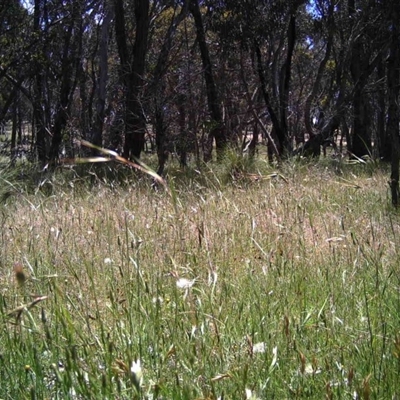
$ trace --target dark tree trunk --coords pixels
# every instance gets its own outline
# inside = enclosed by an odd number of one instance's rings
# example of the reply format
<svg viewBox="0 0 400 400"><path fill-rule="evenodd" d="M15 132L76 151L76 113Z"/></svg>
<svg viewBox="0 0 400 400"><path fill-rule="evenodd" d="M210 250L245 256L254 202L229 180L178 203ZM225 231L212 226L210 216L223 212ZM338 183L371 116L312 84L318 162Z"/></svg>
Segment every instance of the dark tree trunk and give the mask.
<svg viewBox="0 0 400 400"><path fill-rule="evenodd" d="M384 79L385 81L385 70L384 57L382 56L377 66L377 78L380 86L377 92L377 108L376 112L377 126L377 136L379 149L379 156L381 160L386 162L390 161L391 157L391 144L390 146L391 139L387 136L387 132L385 128L386 111L385 90Z"/></svg>
<svg viewBox="0 0 400 400"><path fill-rule="evenodd" d="M259 125L257 121L255 121L254 124L253 129L253 133L251 141L249 145L249 157L252 159L254 159L256 152L256 148L258 143L259 131Z"/></svg>
<svg viewBox="0 0 400 400"><path fill-rule="evenodd" d="M371 126L370 111L369 98L364 89L364 85L360 86L354 91L353 98L353 110L354 114L353 121L353 133L351 151L358 158L371 155L371 131L370 133ZM361 62L359 58L358 58L352 62L353 70L358 71L353 76L359 76L359 67Z"/></svg>
<svg viewBox="0 0 400 400"><path fill-rule="evenodd" d="M291 150L291 147L289 139L289 133L287 121L288 119L287 111L289 107L289 91L291 75L293 53L296 39L296 20L294 12L290 16L287 33L287 38L288 42L286 59L282 67L280 75L281 82L280 87L280 99L279 103L280 111L280 123L282 135L280 145L284 151Z"/></svg>
<svg viewBox="0 0 400 400"><path fill-rule="evenodd" d="M369 114L369 99L365 87L369 74L367 74L369 67L369 54L366 54L363 41L365 40L363 33L359 33L352 45L352 53L350 63L350 70L354 85L353 97L352 101L353 107L353 124L351 152L355 156L359 158L366 156L371 155L371 120ZM357 12L354 0L349 0L348 6L350 22L354 20L354 17Z"/></svg>
<svg viewBox="0 0 400 400"><path fill-rule="evenodd" d="M315 134L311 124L311 111L312 103L316 97L320 88L321 83L326 66L331 54L332 47L334 35L333 19L334 3L332 0L329 5L328 18L328 35L325 52L324 56L319 65L316 77L310 93L307 97L305 102L304 111L304 118L305 126L306 130L310 137L314 136Z"/></svg>
<svg viewBox="0 0 400 400"><path fill-rule="evenodd" d="M392 19L391 24L391 35L390 54L387 63L388 107L387 136L391 138L392 149L391 160L391 178L390 182L392 203L396 208L399 204L399 166L400 160L399 115L400 72L400 25L399 21L400 17L400 2L393 2L391 15Z"/></svg>
<svg viewBox="0 0 400 400"><path fill-rule="evenodd" d="M179 158L180 166L183 168L187 166L187 155L189 140L187 133L186 124L186 104L187 100L185 94L178 95L177 106L179 114L178 120L179 128L179 135L178 139L177 148Z"/></svg>
<svg viewBox="0 0 400 400"><path fill-rule="evenodd" d="M176 10L172 19L158 57L151 84L151 93L153 98L155 113L155 130L158 161L158 168L157 172L161 175L163 173L168 156L167 145L167 130L165 118L164 104L162 104L165 99L165 80L164 78L168 63L168 59L175 35L177 29L179 25L186 17L188 9L188 4L190 0L186 0L178 15L175 14Z"/></svg>
<svg viewBox="0 0 400 400"><path fill-rule="evenodd" d="M13 103L15 98L18 93L18 86L14 86L13 90L12 90L2 108L0 111L0 123L2 123L6 116L10 108Z"/></svg>
<svg viewBox="0 0 400 400"><path fill-rule="evenodd" d="M18 101L18 96L14 96L14 101L12 113L12 121L11 142L11 161L14 162L17 156L17 140L16 142L17 136L18 115L17 113Z"/></svg>
<svg viewBox="0 0 400 400"><path fill-rule="evenodd" d="M46 129L44 109L43 105L44 101L43 96L44 87L43 76L43 66L40 65L39 61L36 61L34 68L35 68L34 89L34 94L33 111L36 135L36 148L39 162L43 164L47 161L46 135ZM37 36L43 40L40 21L42 12L41 11L41 6L42 0L35 0L34 11L34 31Z"/></svg>
<svg viewBox="0 0 400 400"><path fill-rule="evenodd" d="M262 93L273 127L274 134L277 139L276 147L279 155L287 153L290 149L290 144L287 120L287 111L289 103L289 94L292 66L292 61L296 37L296 15L297 6L294 6L289 15L288 27L286 32L287 46L286 58L279 72L279 94L275 108L267 89L267 81L263 66L262 53L259 43L255 42L255 50L257 62L257 71L260 83ZM270 87L276 88L275 79L275 74L272 73L272 81ZM277 60L276 56L271 65L274 70ZM277 97L274 89L272 89L273 98Z"/></svg>
<svg viewBox="0 0 400 400"><path fill-rule="evenodd" d="M166 141L167 129L165 119L165 114L163 109L163 105L155 99L155 126L156 142L158 161L158 166L157 173L161 176L164 172L165 165L168 159L168 152L166 144L167 140ZM163 98L160 96L161 100Z"/></svg>
<svg viewBox="0 0 400 400"><path fill-rule="evenodd" d="M68 29L64 37L62 61L61 62L61 82L59 100L56 111L51 145L49 157L52 162L56 161L59 156L60 146L62 142L64 130L67 124L71 96L77 84L78 69L81 56L79 45L81 39L82 31L81 20L82 16L80 3L77 2L73 7ZM75 73L75 80L73 78Z"/></svg>
<svg viewBox="0 0 400 400"><path fill-rule="evenodd" d="M105 113L106 95L106 90L108 78L108 49L109 29L111 21L113 17L113 10L107 1L104 1L104 17L101 29L101 35L98 55L99 59L99 74L97 86L96 112L91 137L92 142L97 146L102 146L103 138L103 129Z"/></svg>
<svg viewBox="0 0 400 400"><path fill-rule="evenodd" d="M261 90L262 95L268 111L272 123L273 129L273 133L272 137L277 139L276 142L276 147L278 155L282 154L284 147L283 147L286 140L286 133L282 129L278 115L275 111L272 105L271 99L267 89L267 83L265 75L263 66L261 49L258 43L255 43L255 49L257 61L257 71L260 82Z"/></svg>
<svg viewBox="0 0 400 400"><path fill-rule="evenodd" d="M206 85L208 105L211 121L211 128L208 139L208 144L205 150L204 159L206 162L211 160L212 156L212 142L214 137L216 143L217 157L221 158L227 145L226 132L224 128L221 107L215 83L211 61L206 40L202 17L198 0L190 0L190 11L193 16L196 28L196 33L201 55L204 72L204 77Z"/></svg>
<svg viewBox="0 0 400 400"><path fill-rule="evenodd" d="M144 82L145 60L148 48L149 21L149 0L135 0L136 34L132 57L132 66L127 78L126 110L125 123L125 140L123 154L124 158L139 158L141 153L144 148L145 138L145 127L146 123L143 111L141 94L142 94Z"/></svg>

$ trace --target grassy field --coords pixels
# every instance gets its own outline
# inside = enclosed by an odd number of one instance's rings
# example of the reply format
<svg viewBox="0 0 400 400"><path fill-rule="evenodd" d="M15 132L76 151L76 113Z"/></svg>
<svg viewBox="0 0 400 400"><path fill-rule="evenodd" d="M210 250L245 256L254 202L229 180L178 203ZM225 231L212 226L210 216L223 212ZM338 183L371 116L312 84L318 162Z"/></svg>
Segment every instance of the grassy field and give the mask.
<svg viewBox="0 0 400 400"><path fill-rule="evenodd" d="M170 193L152 188L146 177L133 177L125 184L90 173L88 182L70 172L42 176L27 190L20 181L2 178L0 283L0 399L382 399L398 399L400 395L400 293L399 240L400 216L390 205L386 172L367 166L345 166L339 175L327 161L316 164L289 163L276 170L265 165L246 174L246 166L211 167L203 172L169 173Z"/></svg>

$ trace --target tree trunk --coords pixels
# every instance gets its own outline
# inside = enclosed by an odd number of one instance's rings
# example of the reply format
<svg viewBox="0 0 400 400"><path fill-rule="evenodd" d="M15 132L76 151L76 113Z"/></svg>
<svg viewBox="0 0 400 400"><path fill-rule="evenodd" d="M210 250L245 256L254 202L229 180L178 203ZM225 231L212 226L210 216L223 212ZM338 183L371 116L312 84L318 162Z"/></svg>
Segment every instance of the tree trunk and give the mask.
<svg viewBox="0 0 400 400"><path fill-rule="evenodd" d="M204 72L204 77L206 85L208 107L211 119L211 127L208 139L208 144L205 149L204 160L207 162L211 160L212 156L212 146L213 138L215 138L217 154L217 158L220 159L224 152L227 143L226 136L226 132L224 128L221 107L215 83L211 61L206 40L202 17L198 0L190 0L190 11L193 16L196 28L196 33L201 55Z"/></svg>
<svg viewBox="0 0 400 400"><path fill-rule="evenodd" d="M179 25L186 17L188 9L188 4L190 0L186 0L178 15L175 14L176 10L174 10L174 15L171 20L171 22L164 40L158 57L151 84L151 94L153 99L155 114L155 130L158 161L158 172L160 176L163 173L166 162L168 158L167 143L167 129L165 119L164 103L165 99L165 75L169 56L175 34Z"/></svg>
<svg viewBox="0 0 400 400"><path fill-rule="evenodd" d="M391 35L390 54L387 60L387 74L388 96L388 102L389 106L388 111L387 136L391 138L392 149L391 162L391 177L390 182L392 203L396 208L399 204L399 166L400 160L399 115L399 109L400 77L400 25L399 21L400 15L400 2L392 2L392 8Z"/></svg>
<svg viewBox="0 0 400 400"><path fill-rule="evenodd" d="M76 77L81 54L77 45L81 41L82 30L80 24L82 16L79 2L72 8L72 13L67 32L64 37L62 62L61 69L61 80L60 95L55 117L53 133L49 157L52 162L56 161L59 156L59 152L63 137L64 130L68 121L68 114L71 96L77 84L77 79L73 80L74 72Z"/></svg>
<svg viewBox="0 0 400 400"><path fill-rule="evenodd" d="M387 132L385 128L386 112L385 89L384 80L385 82L385 64L383 54L377 66L377 77L379 84L379 88L377 92L377 108L376 112L377 126L377 133L379 156L382 161L389 162L391 158L391 144L390 146L391 139L387 136Z"/></svg>
<svg viewBox="0 0 400 400"><path fill-rule="evenodd" d="M143 111L141 95L143 90L145 67L145 60L148 48L148 39L150 18L149 15L149 0L135 0L136 35L132 55L132 67L127 78L128 80L126 103L125 130L125 141L124 145L123 156L128 159L135 158L139 158L141 153L144 148L146 123Z"/></svg>
<svg viewBox="0 0 400 400"><path fill-rule="evenodd" d="M106 92L108 77L108 49L109 29L113 16L113 11L110 4L106 1L104 1L104 17L101 28L101 35L98 55L99 59L99 74L97 86L96 114L92 130L91 141L97 146L102 146L103 138L103 129L105 113L106 96Z"/></svg>
<svg viewBox="0 0 400 400"><path fill-rule="evenodd" d="M287 38L288 42L286 59L282 67L280 75L281 82L280 87L280 99L279 103L280 111L280 121L282 137L280 139L281 148L285 151L291 150L291 146L289 138L288 119L287 111L289 107L289 89L291 76L292 60L296 37L296 26L295 9L290 16L287 33Z"/></svg>
<svg viewBox="0 0 400 400"><path fill-rule="evenodd" d="M289 15L288 27L286 32L287 44L287 49L286 58L280 69L278 81L279 83L279 95L277 100L277 104L274 109L273 103L267 90L267 82L263 66L262 57L262 52L259 43L255 40L255 50L257 62L257 71L260 81L262 94L273 126L273 132L277 139L276 147L280 156L290 150L290 145L287 118L287 112L289 104L289 94L291 75L293 53L296 40L296 19L295 15L297 10L298 5L295 4ZM272 96L275 98L274 88L276 87L276 77L272 72L271 77ZM276 55L271 63L273 70L277 60Z"/></svg>
<svg viewBox="0 0 400 400"><path fill-rule="evenodd" d="M18 100L18 96L14 96L14 101L12 113L12 121L11 142L11 161L13 164L16 160L17 154L17 127L18 121L17 114Z"/></svg>
<svg viewBox="0 0 400 400"><path fill-rule="evenodd" d="M369 68L369 54L366 54L363 41L366 40L360 32L352 45L352 52L350 62L350 71L355 87L353 93L353 97L352 101L353 107L353 136L352 140L351 151L356 157L360 158L366 156L371 155L371 120L369 116L369 99L365 89L366 82L369 75L367 72ZM357 12L354 0L349 0L348 6L350 23L352 22Z"/></svg>
<svg viewBox="0 0 400 400"><path fill-rule="evenodd" d="M305 126L306 130L310 137L314 137L315 133L311 125L311 109L312 103L317 95L320 88L321 83L326 66L331 54L332 47L334 35L333 18L334 7L334 3L332 0L329 5L328 16L328 36L326 45L325 54L319 65L317 73L312 89L310 93L307 97L305 102L304 111L304 118Z"/></svg>
<svg viewBox="0 0 400 400"><path fill-rule="evenodd" d="M43 106L43 93L44 89L43 74L43 67L38 60L34 63L35 73L34 84L33 88L34 94L33 111L36 135L36 148L39 162L43 165L47 159L46 136L46 131L45 118ZM40 21L41 19L41 0L35 0L34 7L34 31L37 36L43 40Z"/></svg>
<svg viewBox="0 0 400 400"><path fill-rule="evenodd" d="M262 95L268 111L272 123L273 129L273 133L272 137L277 139L276 144L277 155L279 156L282 154L285 141L286 133L282 129L278 116L273 107L267 88L267 84L264 71L262 60L262 56L261 49L258 43L255 43L255 49L257 61L257 71L260 82L261 90Z"/></svg>

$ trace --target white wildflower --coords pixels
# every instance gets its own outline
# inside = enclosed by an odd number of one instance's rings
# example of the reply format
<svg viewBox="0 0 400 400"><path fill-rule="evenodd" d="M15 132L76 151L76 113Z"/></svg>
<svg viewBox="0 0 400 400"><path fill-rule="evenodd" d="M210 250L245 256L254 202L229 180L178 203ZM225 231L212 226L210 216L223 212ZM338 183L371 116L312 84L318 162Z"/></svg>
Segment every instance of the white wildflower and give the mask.
<svg viewBox="0 0 400 400"><path fill-rule="evenodd" d="M253 350L252 348L253 353L265 353L266 349L266 346L264 342L260 342L253 345Z"/></svg>
<svg viewBox="0 0 400 400"><path fill-rule="evenodd" d="M309 375L309 374L313 374L314 370L312 364L308 363L309 364L306 364L304 372L304 374Z"/></svg>
<svg viewBox="0 0 400 400"><path fill-rule="evenodd" d="M138 392L139 392L143 381L143 373L140 360L136 360L138 361L133 361L130 368L132 380Z"/></svg>
<svg viewBox="0 0 400 400"><path fill-rule="evenodd" d="M245 391L246 396L246 400L259 400L259 399L251 390L246 388Z"/></svg>
<svg viewBox="0 0 400 400"><path fill-rule="evenodd" d="M194 285L195 281L195 279L193 280L189 280L185 278L181 278L177 280L176 284L178 288L183 289L189 289Z"/></svg>

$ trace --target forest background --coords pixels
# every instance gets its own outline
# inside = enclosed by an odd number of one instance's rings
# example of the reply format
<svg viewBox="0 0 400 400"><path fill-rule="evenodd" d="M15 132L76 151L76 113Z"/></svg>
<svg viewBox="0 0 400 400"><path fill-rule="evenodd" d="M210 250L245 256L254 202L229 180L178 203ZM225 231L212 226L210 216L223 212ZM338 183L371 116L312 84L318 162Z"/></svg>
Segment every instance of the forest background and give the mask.
<svg viewBox="0 0 400 400"><path fill-rule="evenodd" d="M320 146L339 145L339 152L358 160L367 157L393 162L392 193L394 205L398 202L398 173L399 9L396 1L202 1L45 1L23 2L7 0L1 5L0 122L12 126L11 136L1 147L10 151L12 159L25 150L43 165L56 163L62 158L70 159L83 155L78 146L79 140L87 140L95 145L115 150L126 159L139 158L143 152L158 152L158 172L162 174L169 153L178 153L182 166L186 165L188 153L193 153L197 161L211 161L214 144L219 158L227 148L247 149L252 157L261 139L267 150L270 162L295 154L319 156ZM24 136L24 125L30 133Z"/></svg>

